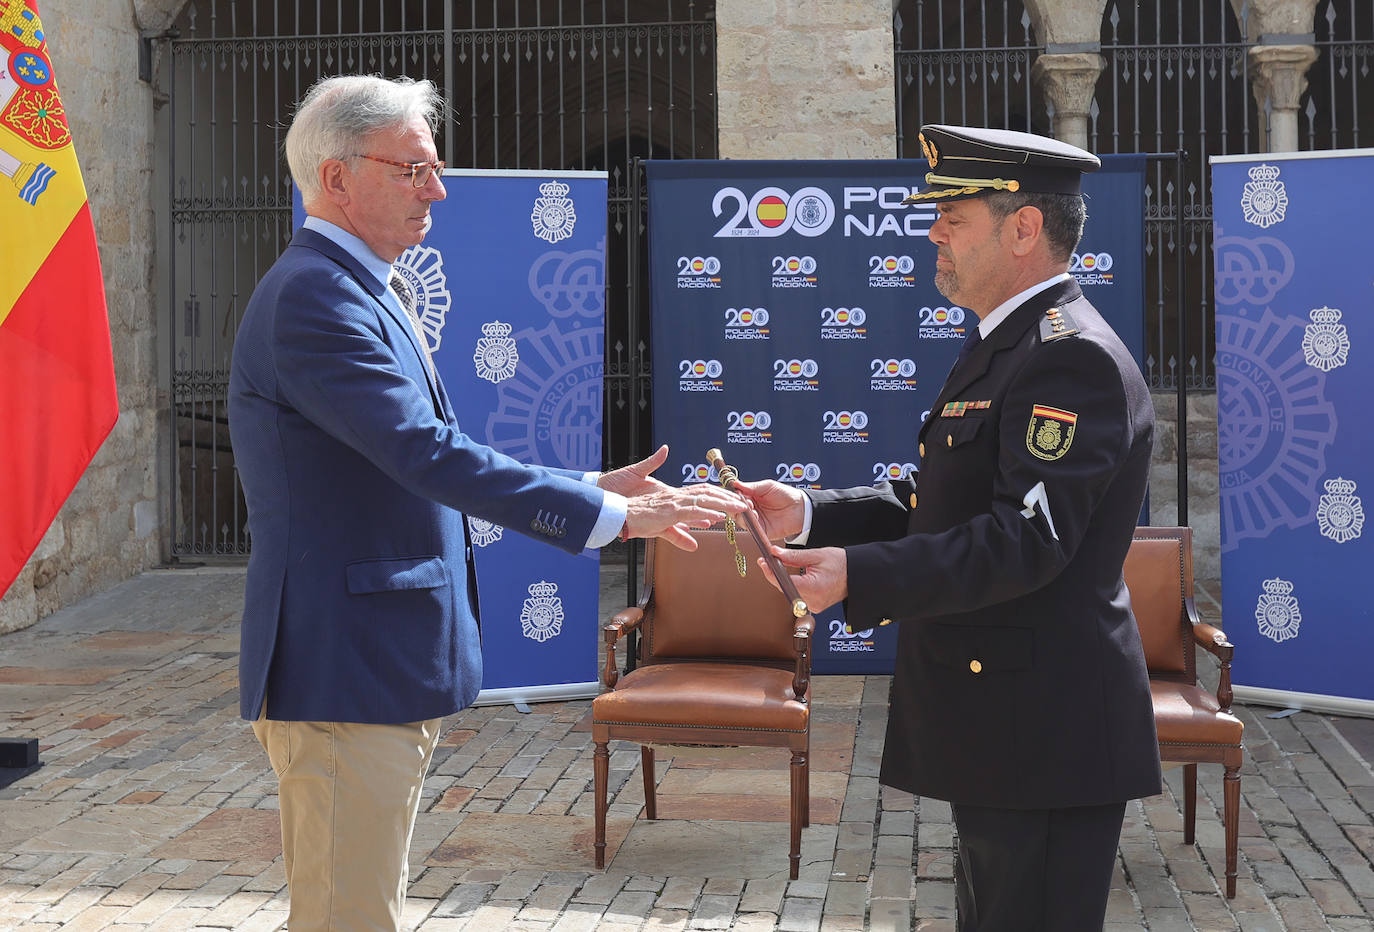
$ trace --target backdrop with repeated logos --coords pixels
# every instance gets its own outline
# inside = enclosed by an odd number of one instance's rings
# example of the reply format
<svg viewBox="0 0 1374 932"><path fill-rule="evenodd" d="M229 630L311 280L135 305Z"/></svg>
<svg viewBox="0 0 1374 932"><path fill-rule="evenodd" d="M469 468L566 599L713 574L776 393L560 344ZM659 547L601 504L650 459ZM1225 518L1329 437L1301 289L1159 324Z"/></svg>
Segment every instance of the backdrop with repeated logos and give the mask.
<svg viewBox="0 0 1374 932"><path fill-rule="evenodd" d="M648 165L654 441L671 445L665 481L716 482L704 452L716 446L744 478L770 478L803 488L844 487L902 478L917 467L916 435L976 315L945 300L932 285L935 248L927 239L935 208L899 205L928 166L915 161L650 161ZM1084 178L1091 220L1070 269L1139 359L1143 341L1143 160L1106 159L1102 171ZM818 612L812 663L818 673L891 673L896 626L851 630L838 604Z"/></svg>

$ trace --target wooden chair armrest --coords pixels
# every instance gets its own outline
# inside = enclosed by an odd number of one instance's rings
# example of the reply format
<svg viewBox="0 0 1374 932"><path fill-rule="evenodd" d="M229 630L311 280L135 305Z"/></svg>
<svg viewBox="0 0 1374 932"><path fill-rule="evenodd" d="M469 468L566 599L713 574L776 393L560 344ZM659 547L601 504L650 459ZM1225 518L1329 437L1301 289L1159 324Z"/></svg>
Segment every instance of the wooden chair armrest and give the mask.
<svg viewBox="0 0 1374 932"><path fill-rule="evenodd" d="M1192 626L1193 639L1196 644L1214 655L1221 661L1229 663L1233 659L1234 647L1229 641L1224 631L1209 624L1199 622Z"/></svg>
<svg viewBox="0 0 1374 932"><path fill-rule="evenodd" d="M603 681L608 688L614 688L619 675L616 663L615 648L616 642L624 635L640 627L644 617L644 613L642 607L629 607L618 612L603 628L603 636L606 648L606 664L603 674Z"/></svg>
<svg viewBox="0 0 1374 932"><path fill-rule="evenodd" d="M809 686L811 637L815 624L814 617L808 613L798 620L794 627L793 644L797 659L793 682L793 693L797 701L806 703Z"/></svg>
<svg viewBox="0 0 1374 932"><path fill-rule="evenodd" d="M1184 603L1192 625L1193 640L1196 644L1215 656L1219 663L1219 677L1216 695L1222 711L1229 713L1233 699L1230 669L1235 647L1230 642L1223 630L1211 625L1199 621L1191 599L1187 599Z"/></svg>

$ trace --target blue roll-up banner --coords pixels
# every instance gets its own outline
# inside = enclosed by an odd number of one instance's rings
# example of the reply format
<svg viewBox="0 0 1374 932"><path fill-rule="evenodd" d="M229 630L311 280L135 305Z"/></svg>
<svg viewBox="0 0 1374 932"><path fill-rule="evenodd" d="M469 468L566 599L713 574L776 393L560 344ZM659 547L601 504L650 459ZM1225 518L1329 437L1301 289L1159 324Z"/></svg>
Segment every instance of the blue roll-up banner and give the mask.
<svg viewBox="0 0 1374 932"><path fill-rule="evenodd" d="M1360 354L1374 343L1374 280L1371 275L1368 198L1360 196L1374 170L1374 150L1212 157L1214 223L1219 477L1223 624L1235 648L1233 677L1236 699L1374 716L1374 617L1374 542L1363 537L1363 497L1374 471L1374 375Z"/></svg>
<svg viewBox="0 0 1374 932"><path fill-rule="evenodd" d="M406 250L394 264L418 295L422 329L463 433L523 462L577 470L601 469L607 176L605 172L447 170L443 176L448 198L431 206L433 225L422 245ZM576 556L468 515L479 592L484 675L478 704L559 700L598 694L599 552L587 550ZM304 219L297 203L297 226Z"/></svg>
<svg viewBox="0 0 1374 932"><path fill-rule="evenodd" d="M770 478L803 488L847 487L902 477L917 466L916 436L976 315L943 299L933 286L935 247L927 240L936 209L899 205L928 167L924 161L652 161L648 164L651 310L655 442L671 445L665 481L717 482L704 452L716 446L745 479ZM1139 359L1143 342L1143 159L1106 160L1102 171L1084 179L1091 221L1070 269ZM851 631L838 604L818 613L812 664L817 673L891 673L895 652L894 626Z"/></svg>

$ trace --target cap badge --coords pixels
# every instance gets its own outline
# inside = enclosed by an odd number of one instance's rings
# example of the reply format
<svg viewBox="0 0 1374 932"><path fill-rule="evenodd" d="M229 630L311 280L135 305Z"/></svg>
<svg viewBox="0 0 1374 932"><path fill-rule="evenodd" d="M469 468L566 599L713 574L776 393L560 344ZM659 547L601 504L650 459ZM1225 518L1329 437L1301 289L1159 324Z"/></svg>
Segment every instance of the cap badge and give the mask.
<svg viewBox="0 0 1374 932"><path fill-rule="evenodd" d="M918 138L923 153L927 159L931 169L935 169L940 157L940 153L936 145L925 137L924 133L919 133Z"/></svg>

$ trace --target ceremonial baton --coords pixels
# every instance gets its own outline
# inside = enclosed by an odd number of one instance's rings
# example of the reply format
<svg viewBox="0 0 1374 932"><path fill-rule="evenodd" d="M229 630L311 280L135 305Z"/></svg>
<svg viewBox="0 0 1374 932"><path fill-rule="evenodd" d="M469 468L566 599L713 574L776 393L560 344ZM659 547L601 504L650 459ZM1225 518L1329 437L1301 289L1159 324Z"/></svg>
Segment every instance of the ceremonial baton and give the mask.
<svg viewBox="0 0 1374 932"><path fill-rule="evenodd" d="M808 607L800 597L787 570L773 553L758 517L752 509L746 509L743 513L746 526L784 594L790 600L793 616L800 619L808 613ZM707 459L717 471L720 485L730 491L739 477L735 468L726 464L719 448L712 448L707 451Z"/></svg>

